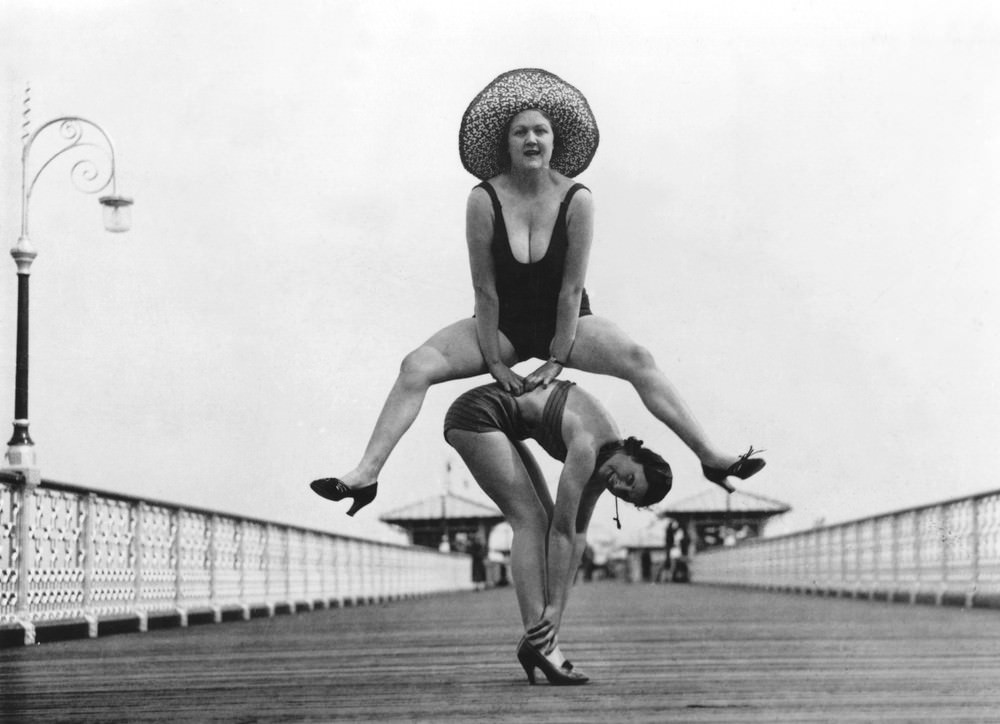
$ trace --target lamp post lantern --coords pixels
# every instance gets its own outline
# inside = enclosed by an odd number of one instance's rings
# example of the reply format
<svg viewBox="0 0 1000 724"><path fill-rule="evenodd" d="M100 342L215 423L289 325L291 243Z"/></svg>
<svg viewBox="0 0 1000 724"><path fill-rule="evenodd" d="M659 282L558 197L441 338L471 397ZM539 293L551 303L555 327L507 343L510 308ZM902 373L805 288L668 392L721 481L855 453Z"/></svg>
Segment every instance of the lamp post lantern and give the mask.
<svg viewBox="0 0 1000 724"><path fill-rule="evenodd" d="M64 116L46 122L34 132L30 132L30 87L26 92L24 104L21 167L21 234L10 252L16 264L18 280L18 303L16 337L15 391L14 431L6 450L4 471L18 473L27 485L36 485L41 481L34 446L29 434L28 402L29 282L32 263L37 255L29 236L29 209L32 192L40 176L57 161L66 160L70 165L70 179L79 191L90 194L98 193L110 187L111 194L100 197L99 202L104 208L105 229L115 233L129 230L132 199L117 194L114 146L108 134L97 124L77 116ZM39 137L51 143L43 160L32 165L32 150Z"/></svg>

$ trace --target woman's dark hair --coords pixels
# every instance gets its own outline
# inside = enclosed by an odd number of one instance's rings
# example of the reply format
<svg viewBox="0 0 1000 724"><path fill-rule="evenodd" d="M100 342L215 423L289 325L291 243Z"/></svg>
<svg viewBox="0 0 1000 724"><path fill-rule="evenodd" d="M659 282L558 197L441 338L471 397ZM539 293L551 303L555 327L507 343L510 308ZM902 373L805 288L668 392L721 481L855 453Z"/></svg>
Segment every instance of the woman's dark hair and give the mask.
<svg viewBox="0 0 1000 724"><path fill-rule="evenodd" d="M553 155L560 146L559 134L553 121L549 114L542 110L537 108L526 108L511 116L504 128L504 131L498 140L497 155L498 166L505 172L510 170L511 164L508 142L511 127L515 118L521 113L527 110L534 110L541 114L549 124L553 132L553 141L552 143Z"/></svg>
<svg viewBox="0 0 1000 724"><path fill-rule="evenodd" d="M672 486L672 473L669 463L658 454L644 447L642 441L634 437L630 437L623 441L613 441L602 446L598 454L594 473L616 452L622 451L643 467L647 483L647 492L643 499L636 503L636 507L647 507L661 501L669 492Z"/></svg>

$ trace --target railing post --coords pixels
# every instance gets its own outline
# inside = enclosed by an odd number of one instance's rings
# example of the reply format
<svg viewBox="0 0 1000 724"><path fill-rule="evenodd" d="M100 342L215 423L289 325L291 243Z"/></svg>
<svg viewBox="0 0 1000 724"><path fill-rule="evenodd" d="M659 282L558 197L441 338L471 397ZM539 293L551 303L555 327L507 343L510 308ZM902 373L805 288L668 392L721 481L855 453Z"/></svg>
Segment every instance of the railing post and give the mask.
<svg viewBox="0 0 1000 724"><path fill-rule="evenodd" d="M366 584L365 555L365 550L361 541L355 540L353 543L353 568L356 582L355 595L355 603L359 605L364 605L366 601L367 588Z"/></svg>
<svg viewBox="0 0 1000 724"><path fill-rule="evenodd" d="M245 541L247 525L246 521L242 519L236 519L237 548L236 552L237 558L239 600L242 611L242 617L245 621L250 619L250 610L246 594L246 578L247 574L246 567L246 560Z"/></svg>
<svg viewBox="0 0 1000 724"><path fill-rule="evenodd" d="M946 506L938 505L938 525L941 542L941 560L940 583L936 598L936 602L939 606L943 603L944 595L947 585L949 568L948 563L949 532L946 527L947 523Z"/></svg>
<svg viewBox="0 0 1000 724"><path fill-rule="evenodd" d="M823 549L824 537L822 532L818 530L815 533L815 546L813 558L813 569L814 573L813 580L813 593L817 596L821 595L821 590L820 581L825 577L825 573L823 565Z"/></svg>
<svg viewBox="0 0 1000 724"><path fill-rule="evenodd" d="M972 509L971 520L970 562L971 566L970 575L971 579L965 602L966 607L972 607L974 603L979 581L979 563L980 553L979 534L980 522L979 509L983 498L974 498L971 502Z"/></svg>
<svg viewBox="0 0 1000 724"><path fill-rule="evenodd" d="M858 594L861 584L862 567L863 561L862 544L861 527L859 522L855 522L851 524L853 530L854 546L854 577L852 598L858 598Z"/></svg>
<svg viewBox="0 0 1000 724"><path fill-rule="evenodd" d="M892 560L892 584L888 598L890 602L896 600L896 595L899 591L899 513L893 513L889 530L889 541L890 549L889 554Z"/></svg>
<svg viewBox="0 0 1000 724"><path fill-rule="evenodd" d="M138 617L139 632L144 632L148 630L148 620L146 612L143 607L143 597L145 582L145 568L143 564L143 548L145 540L145 520L148 505L141 500L137 504L129 506L130 515L134 515L135 522L131 548L135 572L132 612Z"/></svg>
<svg viewBox="0 0 1000 724"><path fill-rule="evenodd" d="M840 543L840 568L838 590L837 597L843 597L846 595L847 577L847 541L846 526L843 524L838 527Z"/></svg>
<svg viewBox="0 0 1000 724"><path fill-rule="evenodd" d="M268 522L264 527L263 540L264 574L264 585L266 602L269 617L275 616L275 599L272 586L274 585L273 574L273 567L272 533L274 526Z"/></svg>
<svg viewBox="0 0 1000 724"><path fill-rule="evenodd" d="M183 628L188 625L187 609L184 605L184 597L183 562L182 558L183 554L182 537L183 509L177 508L172 511L171 517L174 523L173 528L172 551L174 557L175 577L175 607L180 619L180 624Z"/></svg>
<svg viewBox="0 0 1000 724"><path fill-rule="evenodd" d="M15 500L18 496L20 500L15 517L17 533L18 559L17 564L17 602L15 618L24 631L24 644L30 645L35 643L35 630L30 603L30 588L29 574L34 564L34 548L32 538L32 531L37 503L35 493L36 486L25 482L16 485Z"/></svg>
<svg viewBox="0 0 1000 724"><path fill-rule="evenodd" d="M292 612L295 612L295 603L292 599L291 570L291 535L289 527L283 527L282 546L282 557L284 572L284 600L289 605Z"/></svg>
<svg viewBox="0 0 1000 724"><path fill-rule="evenodd" d="M880 558L882 551L882 545L880 536L878 523L880 519L876 518L871 521L868 525L870 529L871 540L870 563L871 567L870 574L870 581L867 593L867 599L873 600L878 587L880 568Z"/></svg>
<svg viewBox="0 0 1000 724"><path fill-rule="evenodd" d="M96 507L96 496L93 492L83 498L81 502L84 512L84 520L80 534L83 540L77 544L82 546L83 564L83 607L84 617L88 624L88 633L91 638L96 638L98 634L98 620L92 609L93 597L95 540L94 512Z"/></svg>
<svg viewBox="0 0 1000 724"><path fill-rule="evenodd" d="M217 587L216 542L218 515L212 514L208 520L208 542L205 555L207 560L203 561L203 565L207 565L209 577L209 604L213 612L213 620L218 624L221 620L221 610L217 601Z"/></svg>
<svg viewBox="0 0 1000 724"><path fill-rule="evenodd" d="M920 522L922 515L922 511L916 511L913 516L912 528L913 538L914 570L915 572L913 586L911 590L910 602L916 604L923 576L922 573L922 539L920 527Z"/></svg>

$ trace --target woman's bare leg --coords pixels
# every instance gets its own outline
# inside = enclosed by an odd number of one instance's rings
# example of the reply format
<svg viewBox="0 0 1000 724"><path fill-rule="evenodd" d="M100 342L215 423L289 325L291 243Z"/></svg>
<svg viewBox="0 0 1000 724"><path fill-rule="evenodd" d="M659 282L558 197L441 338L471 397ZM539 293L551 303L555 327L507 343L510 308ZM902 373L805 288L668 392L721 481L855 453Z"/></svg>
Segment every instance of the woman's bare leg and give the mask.
<svg viewBox="0 0 1000 724"><path fill-rule="evenodd" d="M552 519L554 508L554 503L545 478L536 460L524 442L512 442L520 457L537 496L546 513L549 523L545 526L547 531Z"/></svg>
<svg viewBox="0 0 1000 724"><path fill-rule="evenodd" d="M675 387L658 367L651 353L644 347L635 342L613 322L595 315L580 318L575 342L568 360L569 366L583 371L614 376L627 381L633 385L647 409L659 420L669 427L706 466L726 468L738 460L738 456L726 453L716 448Z"/></svg>
<svg viewBox="0 0 1000 724"><path fill-rule="evenodd" d="M539 496L522 455L531 456L525 447L518 448L500 431L482 433L460 430L453 430L448 433L448 441L460 455L481 488L498 506L513 529L511 556L512 574L523 624L526 630L539 621L545 605L546 544L548 535L549 514ZM532 466L537 470L532 457Z"/></svg>
<svg viewBox="0 0 1000 724"><path fill-rule="evenodd" d="M404 357L396 380L383 406L361 460L355 468L339 478L349 487L359 487L374 483L390 454L417 417L429 387L441 382L469 377L485 373L486 367L479 347L474 318L468 318L445 327ZM510 342L500 334L501 353L506 363L513 364L517 358Z"/></svg>
<svg viewBox="0 0 1000 724"><path fill-rule="evenodd" d="M540 503L545 510L547 519L546 532L551 525L554 508L554 503L543 473L532 455L524 443L518 442L514 444L521 458ZM566 659L560 647L558 637L558 629L553 634L553 648L548 655L557 667L561 667ZM548 604L547 587L547 563L543 572L543 582L545 586L545 603ZM563 605L559 612L560 619L569 596L569 590L563 598ZM545 556L547 561L547 547L548 537L546 533L545 544Z"/></svg>

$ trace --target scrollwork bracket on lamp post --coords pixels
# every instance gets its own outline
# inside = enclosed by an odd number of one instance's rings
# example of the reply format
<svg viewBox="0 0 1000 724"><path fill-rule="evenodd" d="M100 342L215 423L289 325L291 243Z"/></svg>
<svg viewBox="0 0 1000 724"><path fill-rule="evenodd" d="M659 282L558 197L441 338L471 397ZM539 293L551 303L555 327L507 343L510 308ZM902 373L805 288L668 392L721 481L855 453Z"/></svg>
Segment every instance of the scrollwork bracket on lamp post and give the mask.
<svg viewBox="0 0 1000 724"><path fill-rule="evenodd" d="M104 208L105 229L115 233L129 230L132 199L118 195L114 146L108 134L97 124L79 116L63 116L47 122L32 133L30 129L30 87L25 94L22 129L21 232L16 244L10 251L17 267L18 287L14 430L4 457L3 471L18 474L27 485L36 485L41 481L34 445L29 433L28 402L29 282L32 264L38 254L29 237L29 211L31 196L38 178L57 161L70 160L70 178L76 188L83 193L94 194L111 188L111 194L100 197L99 202ZM55 139L45 159L32 168L32 151L37 139Z"/></svg>

